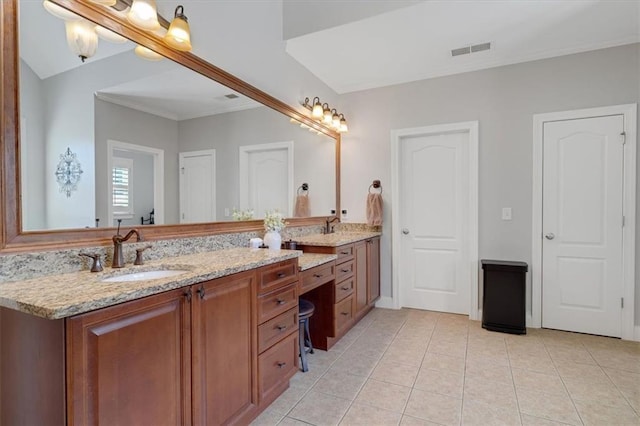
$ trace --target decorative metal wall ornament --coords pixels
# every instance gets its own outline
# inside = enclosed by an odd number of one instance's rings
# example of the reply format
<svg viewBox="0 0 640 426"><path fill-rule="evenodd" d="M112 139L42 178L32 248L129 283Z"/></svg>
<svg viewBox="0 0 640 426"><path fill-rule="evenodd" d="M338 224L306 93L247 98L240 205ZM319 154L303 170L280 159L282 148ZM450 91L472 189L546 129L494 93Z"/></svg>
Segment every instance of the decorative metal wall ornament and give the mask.
<svg viewBox="0 0 640 426"><path fill-rule="evenodd" d="M68 198L70 197L72 192L77 190L77 185L80 180L81 174L83 173L80 162L76 159L76 154L71 151L68 147L65 153L60 154L60 161L55 172L56 178L60 188L60 192L65 193Z"/></svg>

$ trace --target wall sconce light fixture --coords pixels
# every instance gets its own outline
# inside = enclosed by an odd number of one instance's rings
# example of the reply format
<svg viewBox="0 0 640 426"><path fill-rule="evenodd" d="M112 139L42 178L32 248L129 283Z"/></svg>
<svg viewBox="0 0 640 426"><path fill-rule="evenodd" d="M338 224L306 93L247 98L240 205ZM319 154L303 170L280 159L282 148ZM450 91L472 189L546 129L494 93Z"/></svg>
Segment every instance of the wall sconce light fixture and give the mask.
<svg viewBox="0 0 640 426"><path fill-rule="evenodd" d="M343 114L339 113L335 108L331 109L327 103L322 104L318 97L314 97L312 101L307 97L302 104L306 108L311 111L311 116L317 121L331 127L339 133L344 133L348 132L347 122Z"/></svg>

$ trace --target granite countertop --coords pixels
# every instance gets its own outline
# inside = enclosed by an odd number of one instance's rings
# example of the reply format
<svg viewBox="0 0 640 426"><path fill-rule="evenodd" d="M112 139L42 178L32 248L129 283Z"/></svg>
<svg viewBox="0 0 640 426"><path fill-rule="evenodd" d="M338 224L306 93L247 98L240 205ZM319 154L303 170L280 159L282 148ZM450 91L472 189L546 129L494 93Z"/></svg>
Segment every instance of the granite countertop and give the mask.
<svg viewBox="0 0 640 426"><path fill-rule="evenodd" d="M306 245L336 247L371 238L381 236L381 232L334 232L336 233L324 234L316 234L294 238L294 241L299 244Z"/></svg>
<svg viewBox="0 0 640 426"><path fill-rule="evenodd" d="M299 270L301 272L326 263L333 261L337 259L337 254L322 254L308 253L304 253L298 258Z"/></svg>
<svg viewBox="0 0 640 426"><path fill-rule="evenodd" d="M244 271L285 260L299 257L303 252L292 250L273 251L264 249L236 248L169 258L147 262L140 266L130 266L120 269L105 268L104 272L94 273L87 271L41 277L28 280L0 284L0 306L9 308L49 319L59 319L113 305ZM157 279L128 282L100 282L105 279L116 276L159 269L184 270L189 272L175 276Z"/></svg>

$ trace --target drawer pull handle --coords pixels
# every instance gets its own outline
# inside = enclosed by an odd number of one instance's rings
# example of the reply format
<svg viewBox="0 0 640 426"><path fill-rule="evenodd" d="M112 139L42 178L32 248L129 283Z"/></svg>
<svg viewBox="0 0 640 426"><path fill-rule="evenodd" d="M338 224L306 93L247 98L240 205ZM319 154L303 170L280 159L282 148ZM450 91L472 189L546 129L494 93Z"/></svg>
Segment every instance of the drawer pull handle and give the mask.
<svg viewBox="0 0 640 426"><path fill-rule="evenodd" d="M350 290L350 287L344 286L340 288L345 291Z"/></svg>
<svg viewBox="0 0 640 426"><path fill-rule="evenodd" d="M313 276L316 278L320 278L324 275L320 274L314 274Z"/></svg>
<svg viewBox="0 0 640 426"><path fill-rule="evenodd" d="M288 364L285 362L278 362L277 364L278 368L282 369L283 368Z"/></svg>
<svg viewBox="0 0 640 426"><path fill-rule="evenodd" d="M278 278L282 278L286 276L286 273L282 272L278 273L277 276Z"/></svg>
<svg viewBox="0 0 640 426"><path fill-rule="evenodd" d="M349 312L341 312L341 316L342 315L346 316L349 315Z"/></svg>
<svg viewBox="0 0 640 426"><path fill-rule="evenodd" d="M341 251L340 254L344 255L348 255L351 253L347 251Z"/></svg>
<svg viewBox="0 0 640 426"><path fill-rule="evenodd" d="M286 300L282 299L277 299L276 301L278 305L282 305L286 303Z"/></svg>
<svg viewBox="0 0 640 426"><path fill-rule="evenodd" d="M287 326L285 325L279 325L275 327L280 331L287 329Z"/></svg>
<svg viewBox="0 0 640 426"><path fill-rule="evenodd" d="M349 269L341 269L341 272L346 273L350 271Z"/></svg>

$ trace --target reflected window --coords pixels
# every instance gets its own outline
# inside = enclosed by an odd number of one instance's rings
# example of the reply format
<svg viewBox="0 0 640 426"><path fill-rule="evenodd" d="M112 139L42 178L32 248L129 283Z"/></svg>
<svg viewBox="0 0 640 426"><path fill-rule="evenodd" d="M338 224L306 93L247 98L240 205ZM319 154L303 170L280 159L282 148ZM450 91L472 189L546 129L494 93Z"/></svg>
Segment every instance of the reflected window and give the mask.
<svg viewBox="0 0 640 426"><path fill-rule="evenodd" d="M112 200L114 217L119 218L129 218L133 217L132 187L133 185L132 179L133 173L133 160L127 158L113 157L112 182L113 187Z"/></svg>

